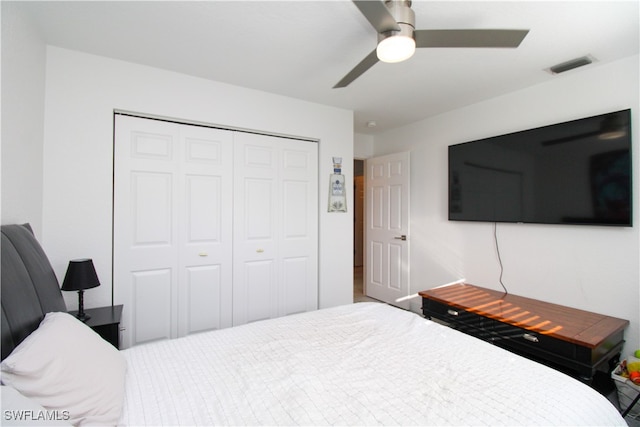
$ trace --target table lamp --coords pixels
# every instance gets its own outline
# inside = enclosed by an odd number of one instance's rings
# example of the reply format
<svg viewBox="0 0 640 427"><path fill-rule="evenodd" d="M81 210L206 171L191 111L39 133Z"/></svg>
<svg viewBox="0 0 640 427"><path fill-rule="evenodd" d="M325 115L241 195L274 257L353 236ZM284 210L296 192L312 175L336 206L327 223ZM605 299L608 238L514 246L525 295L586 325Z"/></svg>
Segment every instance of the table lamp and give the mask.
<svg viewBox="0 0 640 427"><path fill-rule="evenodd" d="M69 262L68 268L61 289L64 291L73 291L77 290L79 295L79 309L76 317L85 323L91 316L85 314L83 304L83 293L85 289L93 288L100 285L92 260L93 259L76 259Z"/></svg>

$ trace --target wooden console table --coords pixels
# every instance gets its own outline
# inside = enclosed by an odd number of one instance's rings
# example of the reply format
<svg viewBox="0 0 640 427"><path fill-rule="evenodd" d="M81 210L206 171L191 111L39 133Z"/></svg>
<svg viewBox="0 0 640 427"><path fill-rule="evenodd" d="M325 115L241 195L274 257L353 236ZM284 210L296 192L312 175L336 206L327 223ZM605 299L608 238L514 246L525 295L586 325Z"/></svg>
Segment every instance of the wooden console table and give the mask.
<svg viewBox="0 0 640 427"><path fill-rule="evenodd" d="M456 329L552 367L562 370L586 381L590 381L598 367L617 358L624 342L623 333L629 321L492 290L468 284L457 284L420 292L423 302L423 314L427 317L437 319ZM608 366L609 372L614 367Z"/></svg>

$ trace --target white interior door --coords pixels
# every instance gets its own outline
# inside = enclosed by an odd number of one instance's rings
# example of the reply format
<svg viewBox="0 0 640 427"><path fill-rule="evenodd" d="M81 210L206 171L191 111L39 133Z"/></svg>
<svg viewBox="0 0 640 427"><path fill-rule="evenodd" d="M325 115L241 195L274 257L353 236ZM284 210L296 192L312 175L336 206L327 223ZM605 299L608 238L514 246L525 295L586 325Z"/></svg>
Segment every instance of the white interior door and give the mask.
<svg viewBox="0 0 640 427"><path fill-rule="evenodd" d="M366 249L365 278L365 291L368 296L400 307L409 308L409 301L400 299L409 295L409 246L410 242L409 229L409 152L404 152L368 159L366 163L366 210L367 214L365 232Z"/></svg>
<svg viewBox="0 0 640 427"><path fill-rule="evenodd" d="M318 247L317 143L297 141L263 135L238 133L234 139L235 179L234 216L234 267L233 324L238 325L250 322L289 314L317 309L317 251Z"/></svg>
<svg viewBox="0 0 640 427"><path fill-rule="evenodd" d="M232 132L118 115L115 125L114 168L114 301L124 305L122 347L126 347L154 340L172 338L203 330L231 326L232 246Z"/></svg>

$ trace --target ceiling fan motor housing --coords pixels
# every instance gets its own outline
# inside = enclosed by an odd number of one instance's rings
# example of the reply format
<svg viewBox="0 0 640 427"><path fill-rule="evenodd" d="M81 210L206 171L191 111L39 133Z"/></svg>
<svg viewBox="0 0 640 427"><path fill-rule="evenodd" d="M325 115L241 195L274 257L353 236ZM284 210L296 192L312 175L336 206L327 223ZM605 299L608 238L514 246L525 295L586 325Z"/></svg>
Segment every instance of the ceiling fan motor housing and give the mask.
<svg viewBox="0 0 640 427"><path fill-rule="evenodd" d="M411 7L411 0L385 0L385 5L388 9L390 13L394 18L400 28L400 31L390 29L386 31L383 31L378 34L378 42L392 36L404 36L414 38L415 22L415 14Z"/></svg>

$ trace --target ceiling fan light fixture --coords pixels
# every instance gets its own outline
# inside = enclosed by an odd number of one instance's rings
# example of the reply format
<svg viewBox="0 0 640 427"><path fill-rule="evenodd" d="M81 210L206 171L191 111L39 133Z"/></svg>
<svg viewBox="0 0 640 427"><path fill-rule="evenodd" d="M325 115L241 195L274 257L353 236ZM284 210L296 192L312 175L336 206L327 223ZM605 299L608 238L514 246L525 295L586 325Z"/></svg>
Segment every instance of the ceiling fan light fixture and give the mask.
<svg viewBox="0 0 640 427"><path fill-rule="evenodd" d="M414 36L415 26L415 14L411 8L411 1L407 0L396 0L392 1L385 1L385 5L391 15L396 22L396 28L391 30L378 33L378 42L376 52L378 59L383 62L390 63L394 63L401 62L410 58L415 53L416 43Z"/></svg>
<svg viewBox="0 0 640 427"><path fill-rule="evenodd" d="M410 58L415 53L416 45L414 38L412 37L398 34L390 36L383 39L378 43L376 50L377 56L380 61L388 63L394 63L401 62Z"/></svg>

